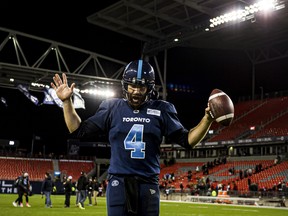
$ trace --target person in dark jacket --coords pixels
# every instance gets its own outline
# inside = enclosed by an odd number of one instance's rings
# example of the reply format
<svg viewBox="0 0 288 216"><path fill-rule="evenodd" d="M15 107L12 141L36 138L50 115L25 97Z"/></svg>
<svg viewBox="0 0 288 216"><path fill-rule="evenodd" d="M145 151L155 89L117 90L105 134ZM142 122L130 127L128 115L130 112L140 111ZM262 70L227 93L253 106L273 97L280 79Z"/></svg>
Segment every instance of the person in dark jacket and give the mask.
<svg viewBox="0 0 288 216"><path fill-rule="evenodd" d="M86 191L88 183L86 173L83 171L82 170L80 177L78 178L77 185L77 189L79 192L79 196L78 201L79 201L78 205L80 209L84 209L84 203L87 197L87 189Z"/></svg>
<svg viewBox="0 0 288 216"><path fill-rule="evenodd" d="M50 208L52 208L51 194L52 194L54 186L54 183L49 173L47 171L45 174L45 178L43 182L42 181L41 193L43 198L43 193L45 196L45 207Z"/></svg>
<svg viewBox="0 0 288 216"><path fill-rule="evenodd" d="M11 204L16 207L23 207L23 195L26 196L26 205L27 207L31 207L28 201L28 197L29 193L31 195L30 187L29 176L27 172L23 172L23 174L17 178L17 188L18 198Z"/></svg>
<svg viewBox="0 0 288 216"><path fill-rule="evenodd" d="M72 186L73 188L72 181L72 176L68 176L66 181L63 182L64 191L65 195L65 203L64 201L65 206L63 207L68 208L70 207L70 200L72 192Z"/></svg>
<svg viewBox="0 0 288 216"><path fill-rule="evenodd" d="M26 203L26 207L31 207L31 205L29 203L29 196L32 196L32 186L31 186L28 173L24 173L24 176L23 183L26 187L27 189L24 193ZM26 174L26 178L25 176Z"/></svg>
<svg viewBox="0 0 288 216"><path fill-rule="evenodd" d="M86 186L87 188L87 194L89 202L89 204L87 205L92 206L92 199L94 192L94 183L92 177L89 177L88 185Z"/></svg>
<svg viewBox="0 0 288 216"><path fill-rule="evenodd" d="M17 194L18 196L16 200L12 203L14 207L23 207L23 206L22 202L20 206L19 204L23 196L23 194L21 198L21 196L19 188L20 184L20 180L21 182L24 177L23 175L25 174L23 172L22 175L18 176L15 180L14 183L14 187L17 188Z"/></svg>
<svg viewBox="0 0 288 216"><path fill-rule="evenodd" d="M97 198L100 184L99 183L96 177L95 179L94 177L93 182L93 191L94 201L94 205L97 205Z"/></svg>

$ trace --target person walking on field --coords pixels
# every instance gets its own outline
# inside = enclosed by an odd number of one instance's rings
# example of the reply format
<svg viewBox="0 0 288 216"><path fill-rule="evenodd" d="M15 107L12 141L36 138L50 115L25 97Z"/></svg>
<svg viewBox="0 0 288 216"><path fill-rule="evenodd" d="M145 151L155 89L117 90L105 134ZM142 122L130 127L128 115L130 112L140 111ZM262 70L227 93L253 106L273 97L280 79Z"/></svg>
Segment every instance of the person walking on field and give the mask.
<svg viewBox="0 0 288 216"><path fill-rule="evenodd" d="M23 207L22 201L21 201L23 198L23 194L21 193L20 184L20 180L21 182L24 177L23 174L24 176L24 171L20 176L16 176L18 177L14 180L14 187L17 188L17 195L18 195L17 199L11 204L15 207Z"/></svg>
<svg viewBox="0 0 288 216"><path fill-rule="evenodd" d="M87 197L87 188L88 182L86 174L84 171L82 171L80 176L77 181L77 190L79 191L78 200L78 207L81 209L85 209L84 207L84 203Z"/></svg>
<svg viewBox="0 0 288 216"><path fill-rule="evenodd" d="M41 192L42 196L44 193L45 197L45 207L49 208L53 208L52 207L51 195L54 187L54 183L52 179L50 174L47 171L45 174L45 178L43 182L42 181Z"/></svg>
<svg viewBox="0 0 288 216"><path fill-rule="evenodd" d="M91 177L89 177L88 181L88 185L86 187L87 191L87 195L89 202L89 204L87 205L92 206L92 198L94 194L94 187L93 178Z"/></svg>
<svg viewBox="0 0 288 216"><path fill-rule="evenodd" d="M14 207L23 207L23 194L25 197L26 205L27 207L31 207L30 203L29 205L29 200L28 196L32 194L31 189L30 191L30 186L29 175L27 172L23 172L23 174L17 178L16 183L17 181L17 188L18 198L12 203Z"/></svg>
<svg viewBox="0 0 288 216"><path fill-rule="evenodd" d="M94 201L94 205L97 205L97 198L99 191L99 185L100 185L96 177L95 179L94 177L93 182L93 191Z"/></svg>
<svg viewBox="0 0 288 216"><path fill-rule="evenodd" d="M211 125L214 120L209 113L210 111L209 105L204 109L203 116L199 123L193 128L189 130L185 128L180 122L178 118L176 109L172 103L151 97L157 95L155 88L155 74L152 65L148 62L141 59L133 61L126 65L122 78L122 86L123 98L112 98L102 101L95 114L83 121L81 119L73 106L72 100L72 96L75 85L73 82L69 87L66 74L62 73L62 79L59 74L55 74L51 83L51 87L55 90L58 97L63 103L63 111L66 124L69 131L73 137L82 138L97 134L103 134L108 136L111 147L111 152L110 165L108 171L108 183L106 193L108 216L124 216L128 215L147 216L159 216L160 194L159 188L160 160L160 146L164 137L167 137L174 142L188 149L192 148L205 137Z"/></svg>
<svg viewBox="0 0 288 216"><path fill-rule="evenodd" d="M64 206L65 208L69 208L70 206L70 202L72 191L73 184L72 183L72 176L68 176L66 180L63 183L64 190L65 196Z"/></svg>

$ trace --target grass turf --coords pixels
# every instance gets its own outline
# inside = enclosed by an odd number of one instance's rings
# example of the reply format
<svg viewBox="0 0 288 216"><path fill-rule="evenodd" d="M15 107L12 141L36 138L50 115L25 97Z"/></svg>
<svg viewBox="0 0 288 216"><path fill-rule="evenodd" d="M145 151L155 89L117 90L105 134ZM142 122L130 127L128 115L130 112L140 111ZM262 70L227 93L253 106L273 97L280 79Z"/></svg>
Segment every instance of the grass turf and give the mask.
<svg viewBox="0 0 288 216"><path fill-rule="evenodd" d="M44 202L45 198L41 199L41 195L34 195L29 198L29 202L32 207L30 208L26 207L24 202L24 207L22 208L13 206L12 202L17 198L17 194L0 194L0 215L3 216L52 216L77 215L94 216L106 216L106 202L105 197L97 197L97 201L98 205L94 206L88 206L88 199L85 203L85 210L81 210L75 206L76 199L75 195L71 197L71 208L64 208L64 195L53 195L51 196L53 208L45 208ZM284 209L275 207L273 208L236 206L224 204L200 204L190 203L170 202L162 201L160 205L160 216L231 216L283 216L288 215L288 208Z"/></svg>

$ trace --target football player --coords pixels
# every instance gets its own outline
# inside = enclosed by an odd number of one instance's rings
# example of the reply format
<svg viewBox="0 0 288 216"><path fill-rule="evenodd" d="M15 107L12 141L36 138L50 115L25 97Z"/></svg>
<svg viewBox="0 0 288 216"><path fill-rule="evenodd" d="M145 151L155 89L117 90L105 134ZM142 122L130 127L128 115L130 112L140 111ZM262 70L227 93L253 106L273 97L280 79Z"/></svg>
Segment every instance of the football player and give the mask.
<svg viewBox="0 0 288 216"><path fill-rule="evenodd" d="M99 133L108 135L111 148L111 152L110 165L108 171L108 182L106 194L107 198L107 206L108 216L122 216L131 215L154 216L159 215L160 194L158 180L160 172L160 145L164 136L169 138L175 142L186 148L191 148L201 141L205 136L211 125L214 120L209 114L209 105L206 109L203 117L197 126L189 130L185 128L180 122L177 116L177 112L173 104L166 101L151 98L155 91L155 75L153 67L147 62L142 60L136 60L129 63L125 68L123 73L122 82L123 98L112 98L104 100L100 105L96 113L86 120L82 121L73 106L71 97L76 83L68 84L66 74L62 73L62 79L57 73L53 78L51 85L54 90L63 103L64 118L69 131L80 138Z"/></svg>

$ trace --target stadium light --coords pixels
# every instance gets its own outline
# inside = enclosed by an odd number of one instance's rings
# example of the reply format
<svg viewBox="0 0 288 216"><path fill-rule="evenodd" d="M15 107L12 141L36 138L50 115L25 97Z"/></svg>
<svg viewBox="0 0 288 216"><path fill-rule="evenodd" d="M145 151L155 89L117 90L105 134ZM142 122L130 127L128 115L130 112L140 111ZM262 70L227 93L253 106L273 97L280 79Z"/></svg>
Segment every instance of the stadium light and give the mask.
<svg viewBox="0 0 288 216"><path fill-rule="evenodd" d="M98 85L93 84L91 87L85 88L83 90L83 86L80 90L80 88L76 88L74 89L80 93L86 94L95 95L107 98L113 97L116 95L114 91L110 89L98 86ZM49 88L49 85L45 85L41 83L32 82L31 85L31 86L39 88ZM114 83L106 82L102 82L100 83L103 84L103 86L109 85L108 86L113 84ZM91 81L91 83L95 83L95 81ZM99 83L101 82L97 82Z"/></svg>
<svg viewBox="0 0 288 216"><path fill-rule="evenodd" d="M116 96L115 95L115 94L112 90L108 89L99 89L93 88L95 89L84 89L80 90L80 93L95 95L100 96L106 97L107 98Z"/></svg>
<svg viewBox="0 0 288 216"><path fill-rule="evenodd" d="M33 82L32 81L31 86L41 88L49 88L49 85L45 85L41 83L37 83Z"/></svg>
<svg viewBox="0 0 288 216"><path fill-rule="evenodd" d="M283 2L276 0L263 0L245 7L237 10L226 13L216 17L210 19L210 24L209 26L211 29L217 27L221 26L221 25L233 22L241 22L253 19L255 18L255 14L262 12L273 11L279 10L285 8L285 4Z"/></svg>
<svg viewBox="0 0 288 216"><path fill-rule="evenodd" d="M116 88L112 82L102 81L89 81L79 86L79 92L82 94L87 94L99 96L107 98L113 97L117 94L113 91L113 88Z"/></svg>

